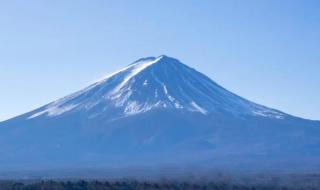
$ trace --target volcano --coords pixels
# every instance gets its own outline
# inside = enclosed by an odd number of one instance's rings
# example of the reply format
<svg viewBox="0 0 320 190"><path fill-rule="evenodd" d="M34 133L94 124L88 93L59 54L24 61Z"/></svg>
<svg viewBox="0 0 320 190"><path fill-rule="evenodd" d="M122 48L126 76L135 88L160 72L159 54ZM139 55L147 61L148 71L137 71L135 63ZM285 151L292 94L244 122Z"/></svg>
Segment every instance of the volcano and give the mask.
<svg viewBox="0 0 320 190"><path fill-rule="evenodd" d="M181 167L187 166L228 169L252 169L315 170L320 169L320 122L296 117L277 110L253 102L239 96L225 89L203 74L173 58L164 56L142 58L124 68L81 90L30 112L0 123L0 170L25 169L49 169L62 168L66 169L93 168L140 167L146 166L159 167L167 165Z"/></svg>

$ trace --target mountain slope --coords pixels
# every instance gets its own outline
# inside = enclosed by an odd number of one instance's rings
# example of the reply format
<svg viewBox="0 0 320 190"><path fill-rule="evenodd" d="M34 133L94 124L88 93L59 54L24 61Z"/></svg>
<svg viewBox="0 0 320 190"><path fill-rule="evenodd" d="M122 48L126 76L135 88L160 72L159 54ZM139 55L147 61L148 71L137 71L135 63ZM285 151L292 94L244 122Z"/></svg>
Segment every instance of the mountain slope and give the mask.
<svg viewBox="0 0 320 190"><path fill-rule="evenodd" d="M244 99L224 89L202 74L184 65L177 60L163 56L155 58L147 58L138 60L124 69L90 86L84 90L52 103L45 107L31 114L28 119L44 116L54 117L69 112L85 111L91 114L89 117L95 117L105 112L117 110L117 115L111 115L112 120L116 116L121 117L146 112L155 109L173 109L180 111L198 112L205 115L224 112L232 114L236 116L249 115L269 117L280 119L287 116L284 113L255 104ZM96 116L91 113L97 110Z"/></svg>
<svg viewBox="0 0 320 190"><path fill-rule="evenodd" d="M169 164L176 166L185 166L190 165L225 168L268 168L272 166L276 168L315 169L319 168L320 154L320 123L316 121L305 120L252 102L233 94L217 84L204 75L174 59L166 56L159 56L140 59L123 69L103 79L80 91L51 103L33 111L4 122L0 124L0 168L42 168L47 169L59 167L64 168L96 167L153 166L159 166Z"/></svg>

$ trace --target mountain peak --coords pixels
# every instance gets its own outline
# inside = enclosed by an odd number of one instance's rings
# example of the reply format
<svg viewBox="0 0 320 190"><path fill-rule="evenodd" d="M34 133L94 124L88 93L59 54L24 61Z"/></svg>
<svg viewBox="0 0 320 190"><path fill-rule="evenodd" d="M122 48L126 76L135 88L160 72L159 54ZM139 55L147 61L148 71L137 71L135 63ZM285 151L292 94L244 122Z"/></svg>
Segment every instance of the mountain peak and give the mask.
<svg viewBox="0 0 320 190"><path fill-rule="evenodd" d="M141 58L129 65L131 65L131 66L136 64L140 64L148 62L152 62L151 66L152 65L153 65L157 63L167 63L165 64L172 63L179 63L177 62L181 63L178 60L172 57L165 55L159 55L161 56L153 57L147 57Z"/></svg>
<svg viewBox="0 0 320 190"><path fill-rule="evenodd" d="M166 59L171 60L169 59L174 60L175 60L175 58L168 56L163 54L163 55L158 56L157 58L164 59Z"/></svg>
<svg viewBox="0 0 320 190"><path fill-rule="evenodd" d="M156 57L150 57L142 58L121 70L112 74L100 81L90 86L83 90L56 101L32 113L27 117L30 119L44 115L51 116L56 116L71 112L85 112L91 117L106 115L111 119L148 112L152 110L163 111L184 112L197 112L203 115L208 115L226 113L239 117L246 115L277 118L280 119L286 117L283 113L251 102L228 91L217 84L209 78L184 64L178 60L164 55Z"/></svg>

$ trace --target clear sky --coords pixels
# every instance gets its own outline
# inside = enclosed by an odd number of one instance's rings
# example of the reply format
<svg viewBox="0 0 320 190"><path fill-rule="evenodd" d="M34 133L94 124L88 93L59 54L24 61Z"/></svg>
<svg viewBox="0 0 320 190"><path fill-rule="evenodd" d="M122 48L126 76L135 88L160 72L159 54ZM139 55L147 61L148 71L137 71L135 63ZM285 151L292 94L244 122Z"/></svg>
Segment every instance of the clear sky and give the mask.
<svg viewBox="0 0 320 190"><path fill-rule="evenodd" d="M70 93L79 90L102 76L126 66L140 57L166 55L174 57L204 73L224 87L246 98L261 104L278 109L291 114L307 118L320 120L320 0L248 0L238 1L219 0L112 0L9 0L0 2L0 121L31 110Z"/></svg>

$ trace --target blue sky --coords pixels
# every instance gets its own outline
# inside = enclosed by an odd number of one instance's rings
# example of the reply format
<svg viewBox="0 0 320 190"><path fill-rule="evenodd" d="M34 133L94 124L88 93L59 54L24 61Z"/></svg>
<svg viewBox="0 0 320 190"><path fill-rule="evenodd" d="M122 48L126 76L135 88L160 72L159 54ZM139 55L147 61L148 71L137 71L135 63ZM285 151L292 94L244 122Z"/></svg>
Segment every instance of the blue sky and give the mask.
<svg viewBox="0 0 320 190"><path fill-rule="evenodd" d="M258 0L233 1L193 0L138 0L134 1L112 0L96 0L92 1L74 0L29 0L0 1L0 121L31 110L82 88L105 75L121 68L139 58L164 54L174 57L204 73L226 88L250 100L302 117L320 120L320 1L314 0Z"/></svg>

